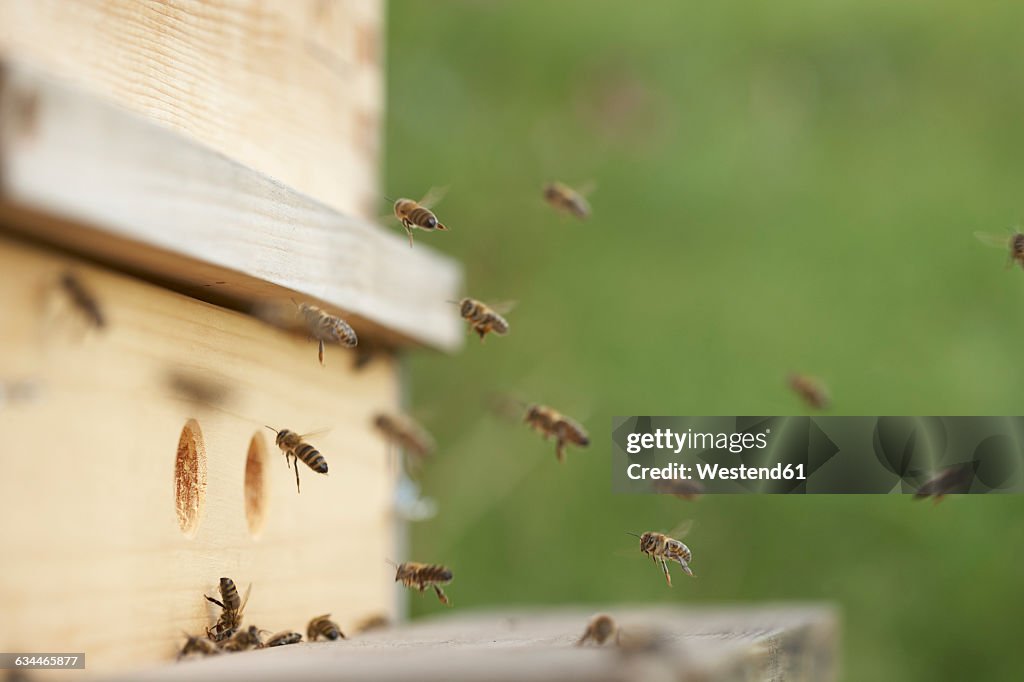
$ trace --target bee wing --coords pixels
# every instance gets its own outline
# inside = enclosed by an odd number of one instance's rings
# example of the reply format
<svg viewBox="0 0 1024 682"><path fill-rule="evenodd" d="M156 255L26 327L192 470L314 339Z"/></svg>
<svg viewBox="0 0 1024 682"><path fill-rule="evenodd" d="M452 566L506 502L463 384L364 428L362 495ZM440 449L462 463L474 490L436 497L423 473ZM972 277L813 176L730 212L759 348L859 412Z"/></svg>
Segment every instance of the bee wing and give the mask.
<svg viewBox="0 0 1024 682"><path fill-rule="evenodd" d="M687 519L682 521L666 534L673 539L682 540L691 532L696 525L695 521L691 519Z"/></svg>
<svg viewBox="0 0 1024 682"><path fill-rule="evenodd" d="M243 598L240 605L239 612L240 614L244 612L245 608L251 592L252 587L252 583L249 583Z"/></svg>
<svg viewBox="0 0 1024 682"><path fill-rule="evenodd" d="M578 186L575 190L580 196L585 198L594 192L598 186L595 180L588 180Z"/></svg>
<svg viewBox="0 0 1024 682"><path fill-rule="evenodd" d="M484 397L484 401L490 412L496 416L511 421L521 421L524 417L528 404L516 396L507 393L493 392Z"/></svg>
<svg viewBox="0 0 1024 682"><path fill-rule="evenodd" d="M974 235L979 241L988 246L1004 249L1008 249L1011 236L1004 234L999 234L980 231L975 231Z"/></svg>
<svg viewBox="0 0 1024 682"><path fill-rule="evenodd" d="M424 208L429 209L438 204L443 198L448 190L448 186L442 187L432 187L423 197L418 203Z"/></svg>
<svg viewBox="0 0 1024 682"><path fill-rule="evenodd" d="M323 428L302 434L298 437L303 440L307 439L307 438L325 434L331 431L331 428Z"/></svg>
<svg viewBox="0 0 1024 682"><path fill-rule="evenodd" d="M509 301L502 301L491 304L487 304L494 312L501 315L506 314L515 308L519 301L511 300Z"/></svg>

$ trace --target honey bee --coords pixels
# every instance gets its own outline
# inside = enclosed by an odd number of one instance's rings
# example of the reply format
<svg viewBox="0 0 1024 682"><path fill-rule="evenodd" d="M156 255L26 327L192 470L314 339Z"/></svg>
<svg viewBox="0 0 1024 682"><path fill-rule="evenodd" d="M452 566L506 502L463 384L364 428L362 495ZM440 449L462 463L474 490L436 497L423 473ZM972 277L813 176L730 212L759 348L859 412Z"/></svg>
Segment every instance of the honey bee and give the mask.
<svg viewBox="0 0 1024 682"><path fill-rule="evenodd" d="M345 636L335 621L330 620L330 614L326 614L312 619L307 626L307 640L311 642L316 641L321 637L330 640L345 639Z"/></svg>
<svg viewBox="0 0 1024 682"><path fill-rule="evenodd" d="M381 413L375 416L373 424L390 445L400 448L422 461L427 458L434 452L436 445L434 438L423 427L410 417L403 415L385 414Z"/></svg>
<svg viewBox="0 0 1024 682"><path fill-rule="evenodd" d="M221 653L216 643L207 637L195 636L184 633L187 639L186 642L178 655L178 660L191 654L198 654L204 656L213 655Z"/></svg>
<svg viewBox="0 0 1024 682"><path fill-rule="evenodd" d="M428 587L432 587L441 603L450 607L449 599L440 586L448 584L453 580L452 570L440 565L434 565L412 562L404 562L397 566L395 582L401 582L404 586L417 589L421 592L425 591Z"/></svg>
<svg viewBox="0 0 1024 682"><path fill-rule="evenodd" d="M291 631L283 631L271 636L266 642L264 646L268 648L286 645L294 644L302 641L302 635L299 633Z"/></svg>
<svg viewBox="0 0 1024 682"><path fill-rule="evenodd" d="M250 626L247 628L238 630L228 639L220 644L220 648L224 651L235 652L243 651L254 648L262 648L263 644L260 630L255 626Z"/></svg>
<svg viewBox="0 0 1024 682"><path fill-rule="evenodd" d="M570 418L549 407L538 405L532 405L527 410L524 421L536 431L542 434L546 439L553 435L557 440L556 449L556 456L559 462L564 461L565 447L568 443L584 447L589 446L589 436L582 426Z"/></svg>
<svg viewBox="0 0 1024 682"><path fill-rule="evenodd" d="M406 230L411 248L413 244L413 229L420 229L426 231L440 230L447 231L447 227L439 221L435 214L430 210L432 205L438 202L442 191L433 189L418 202L405 198L401 198L395 201L393 209L396 217Z"/></svg>
<svg viewBox="0 0 1024 682"><path fill-rule="evenodd" d="M696 577L688 565L692 559L691 550L682 542L663 533L655 532L646 532L642 535L630 534L640 539L640 551L652 558L655 563L659 563L662 569L668 585L672 587L672 583L668 565L668 561L674 561L678 563L686 574L691 577Z"/></svg>
<svg viewBox="0 0 1024 682"><path fill-rule="evenodd" d="M809 407L820 410L827 409L830 404L830 397L826 388L822 382L816 378L795 373L791 373L788 377L788 383L792 390L797 393Z"/></svg>
<svg viewBox="0 0 1024 682"><path fill-rule="evenodd" d="M479 335L482 343L489 332L493 332L498 335L506 335L509 330L509 323L499 312L506 312L510 309L512 304L508 303L501 305L490 306L472 298L464 298L457 302L451 301L460 307L460 315L469 322L471 329Z"/></svg>
<svg viewBox="0 0 1024 682"><path fill-rule="evenodd" d="M933 496L935 504L941 502L945 495L965 492L969 489L974 473L972 464L961 464L946 468L922 485L914 495L914 499L923 499Z"/></svg>
<svg viewBox="0 0 1024 682"><path fill-rule="evenodd" d="M221 608L222 612L217 622L212 629L207 629L207 636L215 642L221 642L233 636L241 625L243 612L251 590L251 583L248 587L244 598L241 598L234 583L230 578L222 577L219 582L220 600L204 595L206 599Z"/></svg>
<svg viewBox="0 0 1024 682"><path fill-rule="evenodd" d="M286 429L278 431L268 426L266 427L276 433L276 443L286 456L286 461L291 469L292 460L294 460L297 491L300 492L299 473L297 462L301 460L314 471L321 474L327 474L328 466L325 459L316 448L302 440L310 434L301 435Z"/></svg>
<svg viewBox="0 0 1024 682"><path fill-rule="evenodd" d="M326 343L336 344L349 348L357 346L358 338L352 327L340 317L329 314L320 308L306 303L298 304L299 311L305 322L308 331L312 337L318 341L318 356L320 364L324 366L324 351Z"/></svg>
<svg viewBox="0 0 1024 682"><path fill-rule="evenodd" d="M674 479L676 480L659 479L652 483L652 489L659 494L670 494L682 499L689 501L696 500L704 491L704 486L698 482L694 481Z"/></svg>
<svg viewBox="0 0 1024 682"><path fill-rule="evenodd" d="M232 392L231 388L224 384L209 379L197 373L187 372L177 368L169 371L166 376L167 385L173 392L182 398L198 405L220 405L226 403Z"/></svg>
<svg viewBox="0 0 1024 682"><path fill-rule="evenodd" d="M598 614L592 618L581 638L577 641L576 646L582 646L589 640L595 641L598 645L602 645L617 633L618 628L614 620L608 614Z"/></svg>
<svg viewBox="0 0 1024 682"><path fill-rule="evenodd" d="M386 628L390 626L390 620L385 614L374 614L362 620L355 628L356 632L360 634L374 630Z"/></svg>
<svg viewBox="0 0 1024 682"><path fill-rule="evenodd" d="M589 190L577 191L559 182L550 182L544 187L543 195L548 204L557 210L566 212L581 220L589 217L591 213L591 208L585 197Z"/></svg>
<svg viewBox="0 0 1024 682"><path fill-rule="evenodd" d="M60 285L73 304L89 322L94 327L101 329L106 326L106 318L96 297L89 291L78 277L70 271L65 271L60 278Z"/></svg>
<svg viewBox="0 0 1024 682"><path fill-rule="evenodd" d="M1009 253L1007 267L1010 267L1015 261L1024 269L1024 234L1018 229L1011 235L999 235L982 232L976 232L975 235L979 240L988 245L1004 249L1008 249Z"/></svg>

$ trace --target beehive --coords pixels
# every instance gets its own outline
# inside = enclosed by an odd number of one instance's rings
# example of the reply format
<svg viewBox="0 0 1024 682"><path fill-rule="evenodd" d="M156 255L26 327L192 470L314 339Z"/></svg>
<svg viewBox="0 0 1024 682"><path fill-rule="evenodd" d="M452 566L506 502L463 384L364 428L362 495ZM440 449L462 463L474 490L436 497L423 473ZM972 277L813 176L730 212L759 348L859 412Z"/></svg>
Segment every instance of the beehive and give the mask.
<svg viewBox="0 0 1024 682"><path fill-rule="evenodd" d="M10 396L0 408L0 425L8 454L0 484L2 567L0 574L0 651L86 651L88 671L103 675L173 658L184 631L198 632L212 623L217 610L204 599L225 575L253 588L245 619L268 629L303 628L309 617L331 611L344 628L374 613L395 616L400 606L385 559L401 557L399 522L392 509L396 473L370 423L375 413L401 408L396 354L413 344L453 350L463 337L451 300L461 289L458 266L419 243L411 250L400 230L375 225L382 92L380 58L382 7L379 1L326 2L55 2L15 0L0 5L0 287L3 292L0 382L35 385L34 395ZM369 355L328 347L325 368L318 365L315 342L264 323L249 313L267 302L293 299L313 302L351 321ZM267 426L305 432L330 462L327 477L303 469L301 495ZM60 292L59 277L69 270L96 295L108 321L102 329L90 328ZM192 395L189 383L218 387L212 395Z"/></svg>

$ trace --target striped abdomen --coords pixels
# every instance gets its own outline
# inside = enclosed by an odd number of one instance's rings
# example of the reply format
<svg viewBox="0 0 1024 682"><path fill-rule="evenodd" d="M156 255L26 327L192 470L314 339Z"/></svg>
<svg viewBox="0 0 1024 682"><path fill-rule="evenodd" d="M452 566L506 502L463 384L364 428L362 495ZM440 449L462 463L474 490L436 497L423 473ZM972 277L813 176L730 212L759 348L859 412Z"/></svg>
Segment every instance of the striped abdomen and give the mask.
<svg viewBox="0 0 1024 682"><path fill-rule="evenodd" d="M307 639L310 641L315 641L320 637L330 640L345 639L344 635L337 624L329 619L329 614L312 619L307 627Z"/></svg>
<svg viewBox="0 0 1024 682"><path fill-rule="evenodd" d="M292 644L300 642L302 638L301 634L294 632L285 631L274 635L266 642L265 647L273 647Z"/></svg>
<svg viewBox="0 0 1024 682"><path fill-rule="evenodd" d="M359 339L351 326L339 317L328 314L318 307L303 303L299 307L301 313L304 317L311 335L318 340L326 342L335 343L348 347L353 347L357 345Z"/></svg>
<svg viewBox="0 0 1024 682"><path fill-rule="evenodd" d="M319 473L327 473L328 467L326 460L315 447L307 443L300 443L296 448L292 450L292 454L298 459L302 461L313 470Z"/></svg>
<svg viewBox="0 0 1024 682"><path fill-rule="evenodd" d="M447 228L439 222L436 216L432 211L409 199L399 199L395 204L394 210L397 217L408 227L416 227L425 230L446 230Z"/></svg>
<svg viewBox="0 0 1024 682"><path fill-rule="evenodd" d="M396 582L400 581L404 586L416 586L422 588L428 585L445 584L450 583L453 578L452 571L443 565L429 565L409 563L403 563L398 568L396 576Z"/></svg>
<svg viewBox="0 0 1024 682"><path fill-rule="evenodd" d="M230 578L221 577L219 587L225 610L236 611L241 608L241 599L234 583Z"/></svg>
<svg viewBox="0 0 1024 682"><path fill-rule="evenodd" d="M1011 250L1013 259L1017 261L1024 268L1024 233L1015 233L1011 242Z"/></svg>

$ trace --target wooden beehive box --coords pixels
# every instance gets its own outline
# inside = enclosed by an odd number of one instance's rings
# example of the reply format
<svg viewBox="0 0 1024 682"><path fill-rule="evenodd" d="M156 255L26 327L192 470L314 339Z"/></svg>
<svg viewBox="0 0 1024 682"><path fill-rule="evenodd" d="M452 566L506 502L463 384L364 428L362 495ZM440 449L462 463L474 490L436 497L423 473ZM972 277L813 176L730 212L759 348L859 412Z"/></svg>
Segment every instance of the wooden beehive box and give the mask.
<svg viewBox="0 0 1024 682"><path fill-rule="evenodd" d="M331 611L344 628L374 613L396 617L400 604L384 558L401 556L399 521L392 509L397 472L370 423L374 413L399 410L402 395L394 353L412 344L450 350L461 344L462 330L450 303L461 288L459 267L420 242L411 250L399 228L375 225L382 91L380 56L383 5L379 0L174 2L9 0L0 7L0 383L35 386L33 396L8 390L0 414L7 456L1 481L0 651L86 651L88 671L103 675L173 658L184 631L201 632L217 615L202 593L214 595L220 575L253 587L246 619L269 629L302 629L311 616ZM315 342L268 325L248 313L267 301L313 302L350 320L369 355L328 347L325 367L318 366ZM328 429L313 440L329 461L327 477L303 469L301 493L265 425L305 432ZM89 329L56 284L69 269L97 296L108 319L104 329ZM194 396L180 386L195 381L215 384L221 394Z"/></svg>

